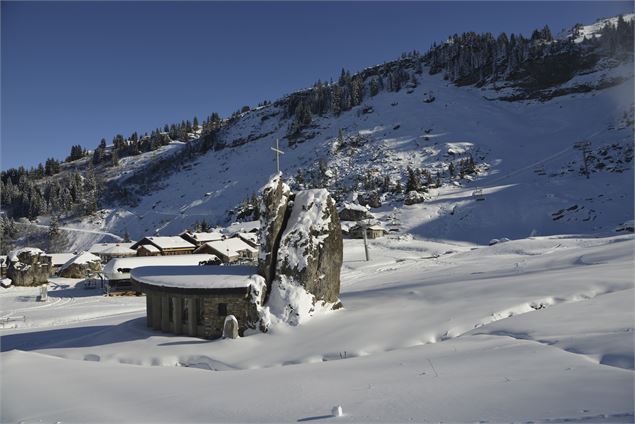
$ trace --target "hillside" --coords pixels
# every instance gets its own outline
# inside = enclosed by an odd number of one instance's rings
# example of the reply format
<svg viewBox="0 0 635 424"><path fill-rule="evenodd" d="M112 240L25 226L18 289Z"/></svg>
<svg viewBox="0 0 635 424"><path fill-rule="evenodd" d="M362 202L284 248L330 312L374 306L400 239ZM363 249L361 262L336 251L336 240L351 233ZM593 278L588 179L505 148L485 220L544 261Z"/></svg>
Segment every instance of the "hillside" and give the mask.
<svg viewBox="0 0 635 424"><path fill-rule="evenodd" d="M103 184L101 213L92 216L68 215L64 225L139 238L149 234L173 235L203 219L211 225L251 219L249 201L275 170L275 157L270 149L278 138L282 149L281 170L294 187L324 186L334 191L339 201L356 201L373 205L378 214L399 222L402 234L484 243L495 237L521 238L530 235L607 232L633 217L633 141L633 58L628 43L605 29L620 27L617 17L578 27L556 39L538 30L529 40L517 35L505 43L488 35L463 34L452 38L423 55L414 52L394 61L352 75L343 72L340 81L331 85L320 84L216 123L213 131L204 126L186 135L173 128L159 137L182 136L153 151L119 159L115 166L98 164L94 170ZM422 204L402 207L409 166L415 173L427 200ZM69 248L82 248L101 236L69 232ZM591 142L589 154L590 179L581 174L584 156L573 145L584 140ZM529 83L536 65L558 77ZM563 71L558 64L574 54L582 61ZM85 170L90 160L83 159L64 166ZM508 45L507 53L493 53L489 43ZM486 201L475 201L472 193L482 188ZM511 64L514 50L525 59ZM115 148L110 144L102 151L107 157ZM333 96L342 96L334 111ZM469 65L470 78L460 70ZM497 70L489 75L481 71L485 68ZM620 21L632 23L632 14Z"/></svg>

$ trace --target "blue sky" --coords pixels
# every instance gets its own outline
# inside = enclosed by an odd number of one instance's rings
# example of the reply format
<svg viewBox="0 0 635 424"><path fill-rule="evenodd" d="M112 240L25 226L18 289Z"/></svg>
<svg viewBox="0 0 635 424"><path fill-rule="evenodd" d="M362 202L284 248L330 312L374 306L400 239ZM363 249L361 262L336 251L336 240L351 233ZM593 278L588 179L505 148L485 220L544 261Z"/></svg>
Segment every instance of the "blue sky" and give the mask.
<svg viewBox="0 0 635 424"><path fill-rule="evenodd" d="M1 1L1 167L33 166L49 157L64 158L75 143L93 149L104 136L109 142L117 132L128 136L135 130L142 133L163 125L197 116L202 119L215 111L225 117L244 105L254 105L263 100L273 100L294 90L312 85L318 79L337 78L342 67L353 71L398 57L402 52L416 49L422 51L451 34L467 31L514 32L529 35L534 28L548 24L554 34L578 22L589 23L600 17L632 12L633 2L257 2L23 2Z"/></svg>

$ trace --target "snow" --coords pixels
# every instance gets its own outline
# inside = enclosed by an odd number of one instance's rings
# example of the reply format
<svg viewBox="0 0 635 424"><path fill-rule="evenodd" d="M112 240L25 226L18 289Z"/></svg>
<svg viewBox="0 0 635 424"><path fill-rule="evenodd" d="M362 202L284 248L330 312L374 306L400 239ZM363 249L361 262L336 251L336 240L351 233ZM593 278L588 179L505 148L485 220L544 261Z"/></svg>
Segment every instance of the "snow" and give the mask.
<svg viewBox="0 0 635 424"><path fill-rule="evenodd" d="M259 243L259 237L257 233L249 233L241 232L236 234L236 236L243 240L243 241L248 242L254 245L258 245Z"/></svg>
<svg viewBox="0 0 635 424"><path fill-rule="evenodd" d="M13 314L5 329L0 329L3 403L0 421L88 422L96 417L112 422L285 422L322 419L328 422L334 405L342 406L346 413L338 419L353 422L543 422L548 421L627 422L633 421L633 262L634 236L591 237L565 235L515 240L489 247L462 242L388 238L370 240L371 262L363 261L363 241L345 239L341 294L345 308L316 317L299 327L272 324L268 333L249 332L239 339L208 341L153 331L145 324L145 298L106 298L57 278L57 286L71 285L61 290L50 284L48 305L22 300L37 295L37 288L15 287L0 291L0 309ZM63 381L64 391L50 391L50 382Z"/></svg>
<svg viewBox="0 0 635 424"><path fill-rule="evenodd" d="M247 251L254 254L258 253L258 249L253 247L245 242L241 238L235 237L223 240L208 242L203 244L215 249L218 252L229 257L240 256L240 252Z"/></svg>
<svg viewBox="0 0 635 424"><path fill-rule="evenodd" d="M149 237L146 237L142 240L133 246L140 246L145 239L161 249L187 248L193 247L194 245L186 240L179 236L153 236Z"/></svg>
<svg viewBox="0 0 635 424"><path fill-rule="evenodd" d="M188 232L188 235L198 241L202 243L203 243L210 241L214 241L221 240L225 237L222 233L218 232Z"/></svg>
<svg viewBox="0 0 635 424"><path fill-rule="evenodd" d="M314 234L318 234L327 232L330 221L330 215L328 215L328 200L330 195L327 190L321 189L312 189L298 192L295 197L293 207L286 227L281 238L282 241L278 251L278 258L284 258L290 269L302 270L308 265L308 258L306 255L306 245L311 238L315 238ZM318 236L317 243L322 242ZM329 219L323 219L327 215Z"/></svg>
<svg viewBox="0 0 635 424"><path fill-rule="evenodd" d="M165 287L188 289L215 289L246 288L252 285L253 281L252 275L256 274L256 268L247 266L147 266L135 268L131 272L131 277L135 280L149 285Z"/></svg>
<svg viewBox="0 0 635 424"><path fill-rule="evenodd" d="M76 256L76 254L72 253L49 253L45 255L51 258L51 262L53 266L61 266Z"/></svg>
<svg viewBox="0 0 635 424"><path fill-rule="evenodd" d="M581 43L586 39L597 38L602 37L600 33L603 28L608 25L615 27L618 21L618 17L611 17L613 18L603 19L599 20L593 24L581 26L578 31L577 36L574 40L575 43ZM635 14L623 14L623 18L627 23L635 18ZM567 37L571 37L570 33Z"/></svg>
<svg viewBox="0 0 635 424"><path fill-rule="evenodd" d="M0 284L1 286L6 288L12 285L12 280L11 280L8 278L1 278L0 280Z"/></svg>
<svg viewBox="0 0 635 424"><path fill-rule="evenodd" d="M95 243L87 250L91 253L96 254L104 253L109 254L127 254L131 252L136 255L136 252L131 248L136 242L130 242L128 243L122 242L120 243Z"/></svg>
<svg viewBox="0 0 635 424"><path fill-rule="evenodd" d="M26 252L30 253L32 256L39 255L44 255L44 251L38 248L28 247L23 247L25 248L21 248L15 249L10 252L9 251L8 257L10 262L18 262L19 260L19 255Z"/></svg>
<svg viewBox="0 0 635 424"><path fill-rule="evenodd" d="M370 262L365 261L363 240L345 240L341 299L345 308L316 316L300 326L287 326L267 306L259 309L268 333L251 332L238 340L208 341L163 333L146 328L144 297L106 297L80 287L82 282L51 278L48 303L36 304L37 288L11 287L0 291L1 422L123 422L266 422L329 421L332 405L342 405L347 413L337 420L356 422L632 422L635 418L633 382L634 332L634 235L615 232L616 227L633 220L633 162L624 163L621 172L592 171L589 180L580 174L581 156L572 143L589 138L593 150L614 145L633 147L632 124L620 124L625 114L632 117L633 69L628 65L578 76L564 87L624 75L626 81L612 88L558 97L546 102L503 102L491 99L491 91L450 85L441 75L418 75L419 85L413 91L383 92L363 102L375 112L357 116L357 110L314 118L315 137L285 149L280 166L286 177L310 168L321 158L347 184L373 168L405 185L405 166L438 172L469 151L482 169L473 181L455 179L431 193L425 203L404 207L396 197L372 212L382 222L395 222L398 234L369 241ZM126 228L137 240L159 229L165 234L177 234L204 218L212 224L223 224L227 212L268 181L276 161L269 148L276 138L283 139L289 122L280 119L282 107L272 105L249 113L223 131L224 140L245 140L251 135L268 135L242 145L208 153L195 159L192 167L165 178L157 189L139 199L138 206L107 211L103 223L78 222L73 250L95 242L106 233L122 234ZM353 154L332 155L331 147L341 128L347 137L362 133L368 142ZM132 258L111 270L146 265L170 265L169 260L193 260L196 255ZM256 222L231 224L228 234L259 227ZM287 294L309 309L309 298L293 290ZM485 199L477 202L471 194L482 187ZM432 90L436 101L422 102ZM63 384L63 390L51 390L51 384ZM536 174L535 167L544 166L544 175ZM291 317L295 311L275 311ZM182 144L161 151L182 149Z"/></svg>
<svg viewBox="0 0 635 424"><path fill-rule="evenodd" d="M346 209L349 210L353 210L367 212L369 211L369 208L365 206L360 205L356 203L344 202L341 207L340 207L338 212L339 212Z"/></svg>
<svg viewBox="0 0 635 424"><path fill-rule="evenodd" d="M129 271L122 270L131 270L142 266L165 265L179 266L196 265L202 262L218 260L216 256L208 254L185 254L183 255L151 256L146 256L122 258L112 258L105 266L103 272L104 276L110 280L129 279Z"/></svg>

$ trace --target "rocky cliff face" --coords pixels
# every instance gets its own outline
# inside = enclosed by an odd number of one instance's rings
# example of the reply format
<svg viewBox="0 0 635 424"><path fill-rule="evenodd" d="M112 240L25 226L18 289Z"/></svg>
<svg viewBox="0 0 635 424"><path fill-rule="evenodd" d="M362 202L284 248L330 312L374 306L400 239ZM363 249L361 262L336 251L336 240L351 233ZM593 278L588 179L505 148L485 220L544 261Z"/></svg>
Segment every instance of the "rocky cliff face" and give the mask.
<svg viewBox="0 0 635 424"><path fill-rule="evenodd" d="M276 266L275 262L277 251L287 212L291 192L287 184L282 181L281 174L277 174L261 189L260 210L260 251L258 261L258 274L263 276L268 285L273 280Z"/></svg>
<svg viewBox="0 0 635 424"><path fill-rule="evenodd" d="M51 267L51 258L45 255L42 250L35 248L23 248L9 253L9 265L7 271L7 277L12 280L13 284L19 286L30 286L43 284L47 283Z"/></svg>
<svg viewBox="0 0 635 424"><path fill-rule="evenodd" d="M271 288L267 305L275 316L292 325L299 324L311 316L317 309L339 307L340 273L343 260L343 244L339 218L333 199L327 190L323 189L299 191L290 206L291 211L284 227L277 250L274 279L269 282Z"/></svg>

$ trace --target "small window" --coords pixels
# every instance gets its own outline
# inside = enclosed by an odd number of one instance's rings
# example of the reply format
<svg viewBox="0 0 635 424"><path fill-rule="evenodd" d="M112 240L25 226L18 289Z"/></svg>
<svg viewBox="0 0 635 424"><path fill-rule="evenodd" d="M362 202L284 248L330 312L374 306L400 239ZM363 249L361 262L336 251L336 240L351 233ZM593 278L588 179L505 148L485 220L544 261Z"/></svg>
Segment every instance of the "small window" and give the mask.
<svg viewBox="0 0 635 424"><path fill-rule="evenodd" d="M219 304L218 305L218 312L219 316L226 316L228 315L227 310L227 304L225 303L221 303Z"/></svg>

